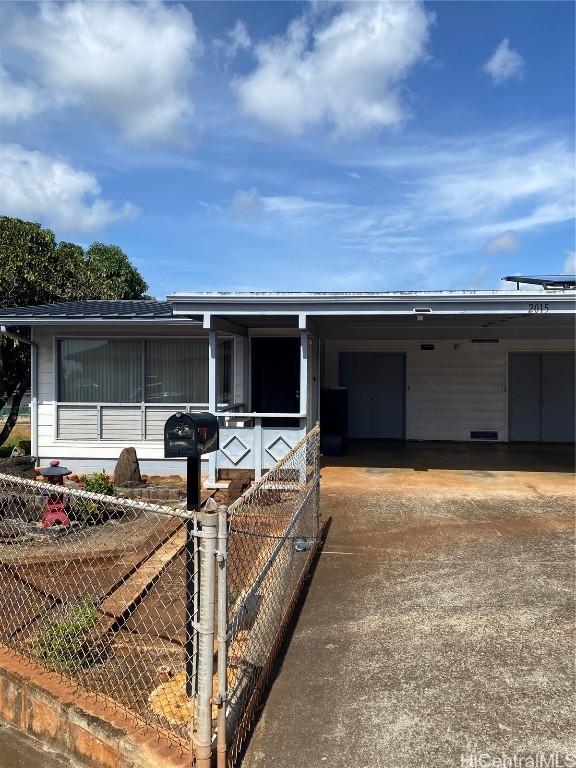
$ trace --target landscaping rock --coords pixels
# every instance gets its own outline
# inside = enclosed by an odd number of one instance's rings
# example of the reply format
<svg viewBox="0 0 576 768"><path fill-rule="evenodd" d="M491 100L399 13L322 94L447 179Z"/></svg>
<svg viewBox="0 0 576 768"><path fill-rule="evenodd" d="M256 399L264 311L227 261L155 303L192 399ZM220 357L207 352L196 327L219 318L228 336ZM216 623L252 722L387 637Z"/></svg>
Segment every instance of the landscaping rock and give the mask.
<svg viewBox="0 0 576 768"><path fill-rule="evenodd" d="M118 459L114 472L114 482L116 486L131 487L137 487L144 484L142 478L135 448L131 447L122 450Z"/></svg>

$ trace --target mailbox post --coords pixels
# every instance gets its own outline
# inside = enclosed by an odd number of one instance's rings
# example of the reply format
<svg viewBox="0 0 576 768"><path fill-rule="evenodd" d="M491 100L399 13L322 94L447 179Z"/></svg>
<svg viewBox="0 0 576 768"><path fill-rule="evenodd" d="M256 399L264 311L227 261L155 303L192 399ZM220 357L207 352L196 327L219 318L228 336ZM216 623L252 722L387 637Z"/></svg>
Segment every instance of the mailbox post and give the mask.
<svg viewBox="0 0 576 768"><path fill-rule="evenodd" d="M187 458L187 511L199 513L201 501L201 455L218 450L219 445L217 417L207 412L197 413L177 412L166 421L164 429L164 454L166 458ZM185 645L186 661L186 693L189 698L195 693L193 689L193 657L195 637L194 618L194 573L195 569L194 554L194 542L195 522L187 519L186 524L187 533L185 551L186 611Z"/></svg>

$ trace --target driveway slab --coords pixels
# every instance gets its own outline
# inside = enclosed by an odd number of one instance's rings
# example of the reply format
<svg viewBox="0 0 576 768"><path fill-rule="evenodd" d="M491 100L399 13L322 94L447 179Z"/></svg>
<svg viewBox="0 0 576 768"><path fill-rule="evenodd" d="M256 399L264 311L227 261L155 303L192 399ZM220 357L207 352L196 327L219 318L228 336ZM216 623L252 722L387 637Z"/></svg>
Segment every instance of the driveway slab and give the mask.
<svg viewBox="0 0 576 768"><path fill-rule="evenodd" d="M245 755L242 768L353 768L421 768L478 767L481 754L493 758L576 753L574 654L574 480L568 472L431 468L427 473L409 468L333 467L323 469L322 514L331 521L330 531L287 651Z"/></svg>

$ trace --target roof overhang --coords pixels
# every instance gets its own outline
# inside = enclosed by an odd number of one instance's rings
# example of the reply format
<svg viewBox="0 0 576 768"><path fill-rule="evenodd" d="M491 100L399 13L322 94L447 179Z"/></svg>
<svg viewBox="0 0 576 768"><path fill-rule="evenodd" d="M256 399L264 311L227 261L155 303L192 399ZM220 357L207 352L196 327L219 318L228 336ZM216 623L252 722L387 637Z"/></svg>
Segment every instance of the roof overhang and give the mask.
<svg viewBox="0 0 576 768"><path fill-rule="evenodd" d="M117 318L107 317L103 318L47 317L19 317L0 318L0 324L8 327L65 326L73 325L78 326L105 327L132 326L168 326L173 325L202 326L201 319L188 318L183 316L175 318Z"/></svg>
<svg viewBox="0 0 576 768"><path fill-rule="evenodd" d="M556 292L552 294L540 292L495 292L429 292L388 294L376 293L327 293L311 294L215 293L173 294L167 298L172 303L174 317L185 315L208 315L244 317L289 316L420 315L574 314L576 310L576 292Z"/></svg>

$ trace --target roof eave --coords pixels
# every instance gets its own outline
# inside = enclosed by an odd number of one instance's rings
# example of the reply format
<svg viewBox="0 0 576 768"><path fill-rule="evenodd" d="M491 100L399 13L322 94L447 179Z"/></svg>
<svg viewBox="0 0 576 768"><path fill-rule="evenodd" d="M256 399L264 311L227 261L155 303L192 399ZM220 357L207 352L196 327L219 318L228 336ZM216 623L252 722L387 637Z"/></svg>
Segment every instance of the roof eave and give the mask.
<svg viewBox="0 0 576 768"><path fill-rule="evenodd" d="M183 316L164 318L92 318L58 317L12 317L4 318L0 317L0 325L13 326L36 326L45 325L49 326L70 324L91 326L114 325L180 325L202 326L202 321Z"/></svg>
<svg viewBox="0 0 576 768"><path fill-rule="evenodd" d="M473 301L485 301L497 303L503 300L518 301L525 301L528 296L539 297L546 296L547 300L555 300L570 297L576 298L576 291L562 290L557 289L550 292L512 290L508 292L497 291L483 292L474 291L448 292L354 293L243 293L217 293L213 292L193 293L180 293L170 294L167 298L171 304L204 304L208 302L242 304L263 304L270 303L303 305L335 302L349 304L395 303L400 302L412 303L416 300L450 302Z"/></svg>

